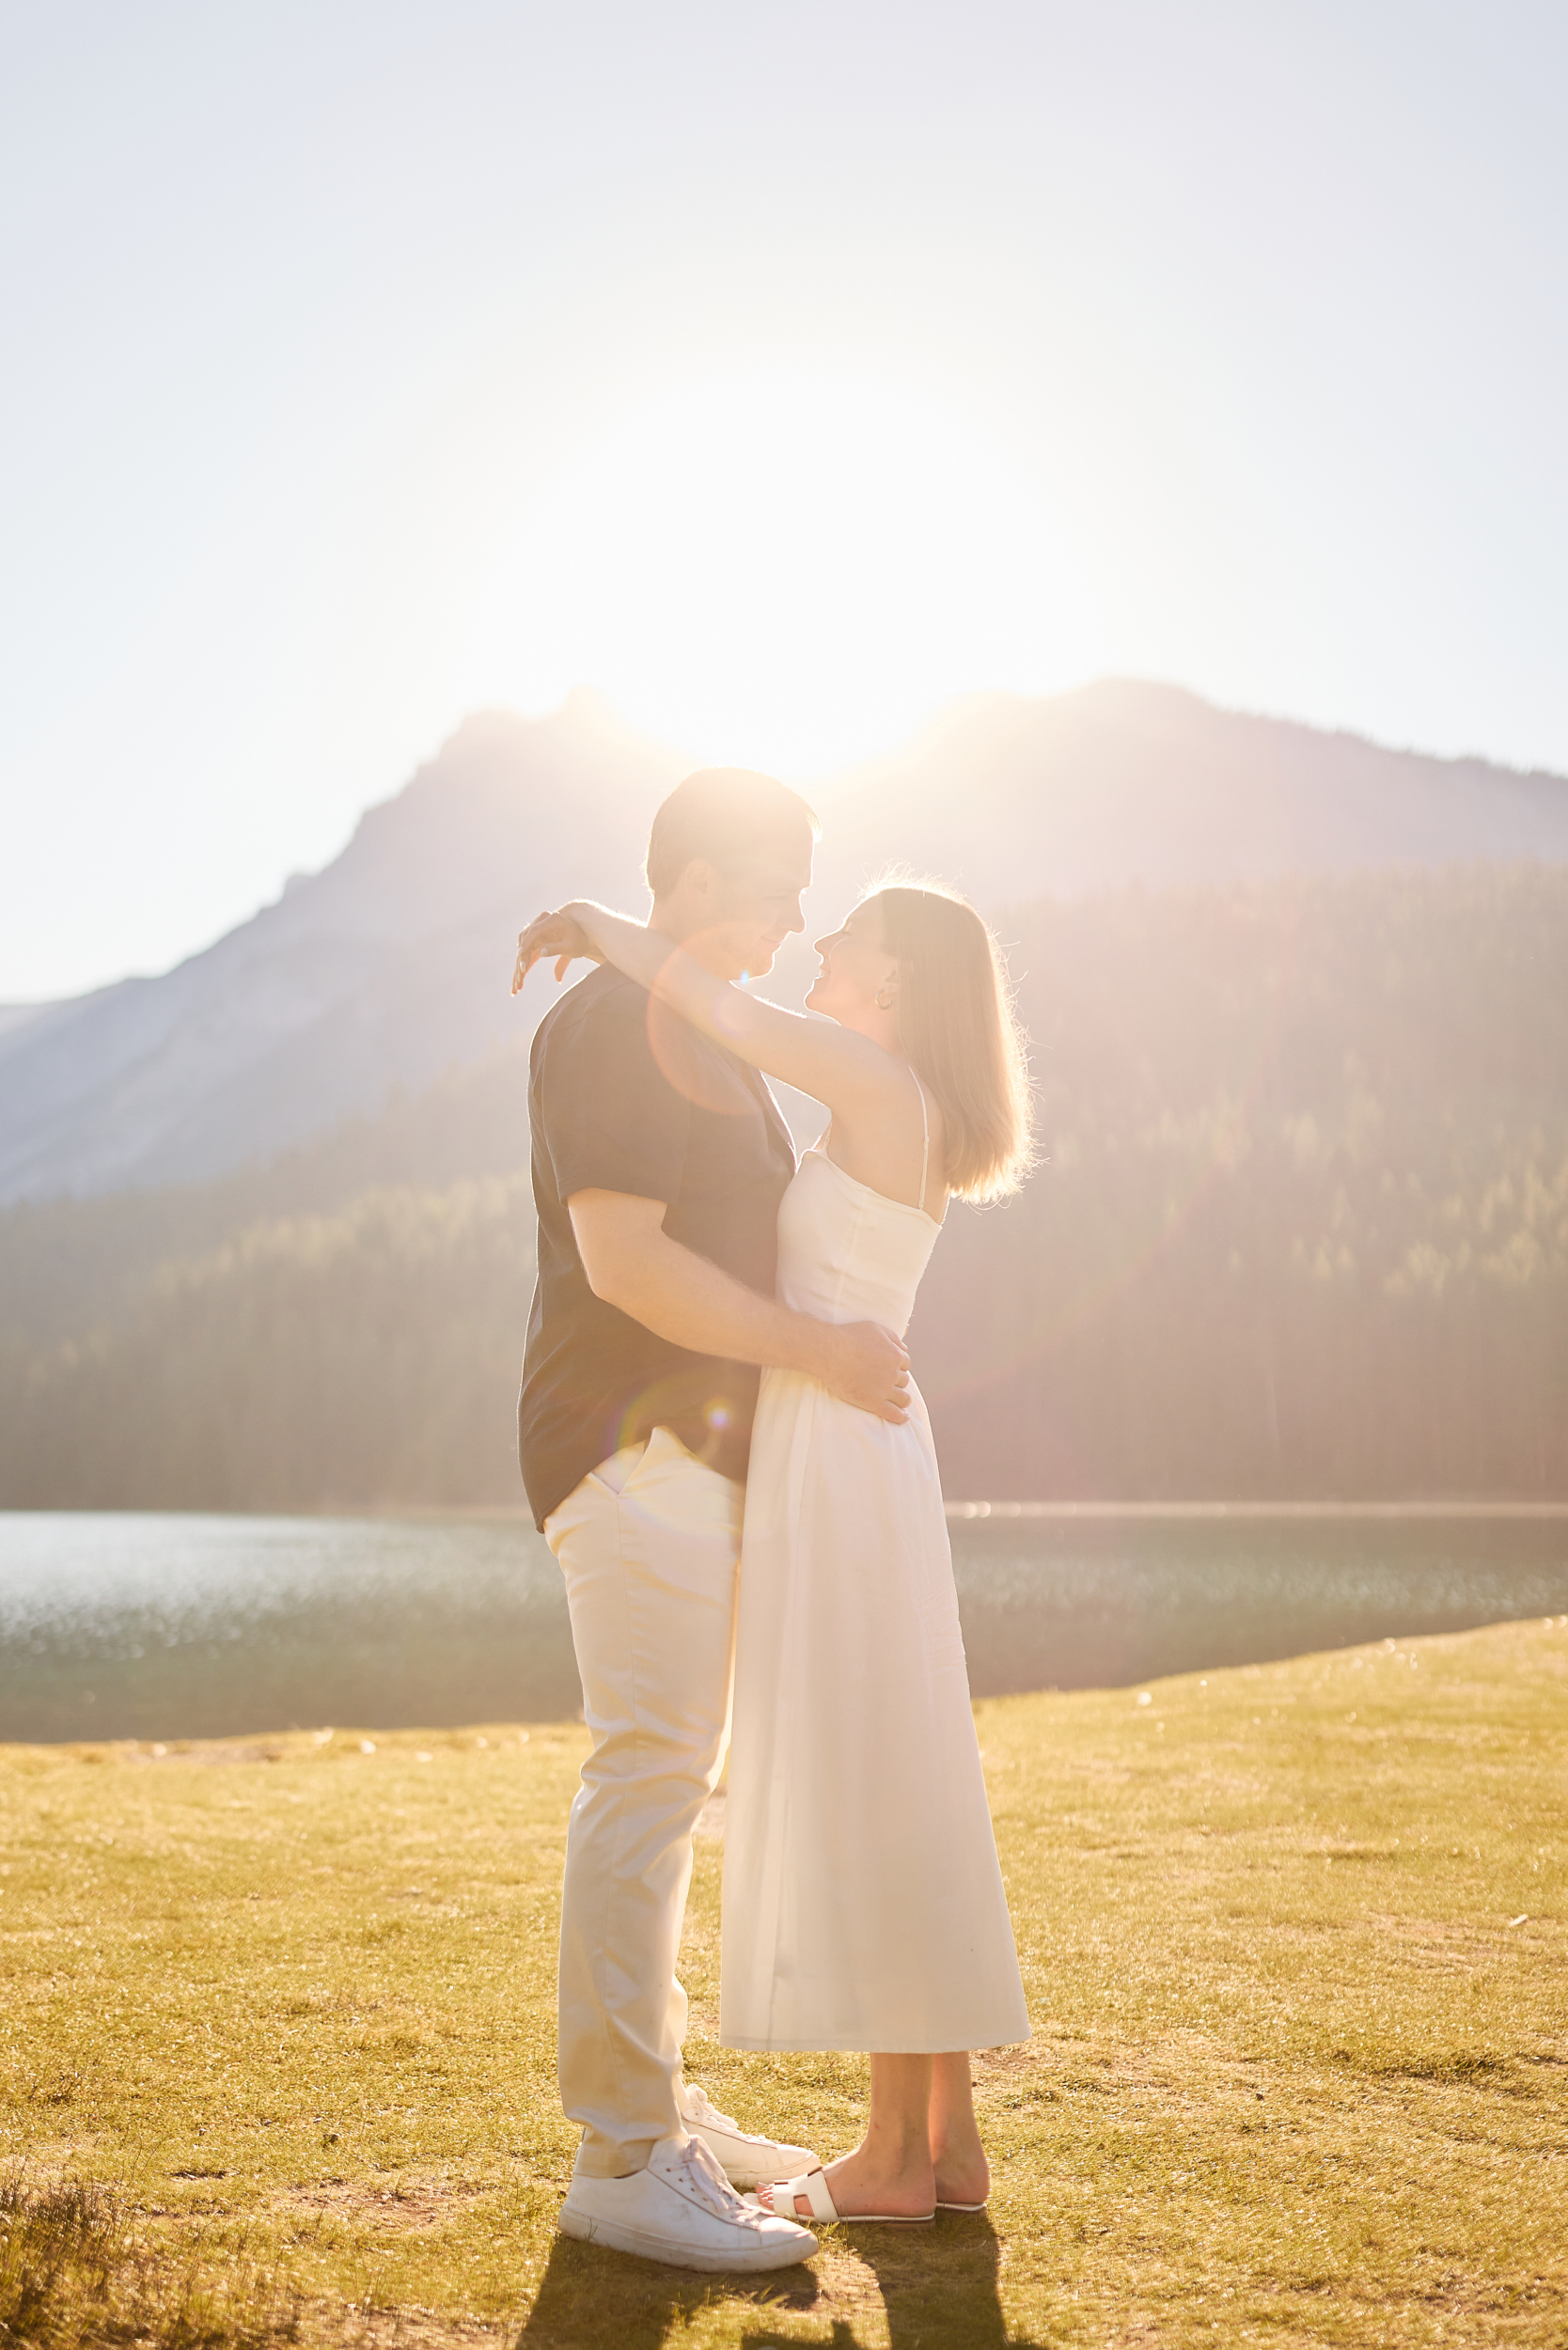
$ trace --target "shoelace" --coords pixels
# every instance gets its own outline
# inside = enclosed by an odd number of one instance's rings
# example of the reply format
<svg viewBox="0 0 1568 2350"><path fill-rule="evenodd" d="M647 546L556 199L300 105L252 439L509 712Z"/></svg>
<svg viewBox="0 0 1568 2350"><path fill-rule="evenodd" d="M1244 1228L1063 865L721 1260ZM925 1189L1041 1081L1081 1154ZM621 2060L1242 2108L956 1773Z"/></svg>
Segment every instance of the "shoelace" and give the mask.
<svg viewBox="0 0 1568 2350"><path fill-rule="evenodd" d="M740 2219L754 2221L759 2215L753 2207L745 2205L726 2176L713 2154L699 2138L689 2137L680 2158L693 2183L720 2216L731 2220Z"/></svg>

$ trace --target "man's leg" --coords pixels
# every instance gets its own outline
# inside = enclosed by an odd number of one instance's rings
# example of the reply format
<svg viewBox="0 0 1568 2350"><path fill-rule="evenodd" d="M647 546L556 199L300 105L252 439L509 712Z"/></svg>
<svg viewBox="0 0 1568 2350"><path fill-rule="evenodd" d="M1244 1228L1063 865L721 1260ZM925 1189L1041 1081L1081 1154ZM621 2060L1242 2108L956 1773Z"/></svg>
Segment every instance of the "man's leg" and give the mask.
<svg viewBox="0 0 1568 2350"><path fill-rule="evenodd" d="M585 1479L547 1522L545 1532L563 1571L592 1747L570 1817L563 1896L559 1988L559 2072L564 2110L585 2127L575 2169L587 2177L612 2178L643 2170L656 2141L682 2128L678 2101L686 2002L674 1970L692 1865L692 1827L719 1774L728 1732L743 1488L698 1463L664 1429L643 1449L628 1448Z"/></svg>

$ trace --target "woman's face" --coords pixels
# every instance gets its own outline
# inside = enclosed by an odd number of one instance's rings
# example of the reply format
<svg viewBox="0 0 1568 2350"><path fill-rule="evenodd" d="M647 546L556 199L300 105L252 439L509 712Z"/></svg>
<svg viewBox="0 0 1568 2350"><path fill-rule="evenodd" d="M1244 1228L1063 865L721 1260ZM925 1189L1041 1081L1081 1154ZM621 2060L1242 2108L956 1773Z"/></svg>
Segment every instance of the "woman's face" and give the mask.
<svg viewBox="0 0 1568 2350"><path fill-rule="evenodd" d="M815 942L815 949L822 958L822 968L805 1001L809 1009L844 1021L864 1014L886 982L894 967L884 942L880 910L874 899L863 902L851 913L838 931Z"/></svg>

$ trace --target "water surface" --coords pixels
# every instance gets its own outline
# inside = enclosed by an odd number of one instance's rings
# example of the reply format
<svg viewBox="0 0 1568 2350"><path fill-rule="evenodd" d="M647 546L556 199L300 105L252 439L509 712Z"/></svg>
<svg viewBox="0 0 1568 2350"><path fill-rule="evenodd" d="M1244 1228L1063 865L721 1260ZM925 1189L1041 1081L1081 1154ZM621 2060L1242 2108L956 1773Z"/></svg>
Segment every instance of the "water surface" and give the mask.
<svg viewBox="0 0 1568 2350"><path fill-rule="evenodd" d="M581 1701L558 1572L543 1540L522 1519L295 1518L102 1513L0 1513L0 1740L185 1739L312 1727L399 1728L574 1716ZM1115 1685L1379 1638L1403 1637L1568 1610L1568 1512L1554 1517L1199 1518L1171 1515L956 1518L950 1531L972 1685L977 1696L1030 1688Z"/></svg>

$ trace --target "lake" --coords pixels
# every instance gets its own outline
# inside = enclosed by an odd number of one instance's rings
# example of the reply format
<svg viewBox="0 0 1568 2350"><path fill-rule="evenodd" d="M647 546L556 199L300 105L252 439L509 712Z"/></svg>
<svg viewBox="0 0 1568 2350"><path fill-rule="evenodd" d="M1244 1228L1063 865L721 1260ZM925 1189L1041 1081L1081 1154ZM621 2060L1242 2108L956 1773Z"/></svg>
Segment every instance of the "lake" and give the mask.
<svg viewBox="0 0 1568 2350"><path fill-rule="evenodd" d="M310 1727L399 1728L572 1716L581 1705L558 1572L541 1538L519 1517L352 1518L0 1512L0 1741L203 1738ZM951 1523L956 1574L974 1694L1125 1684L1361 1642L1568 1612L1568 1512L1306 1512L1007 1509L969 1504Z"/></svg>

